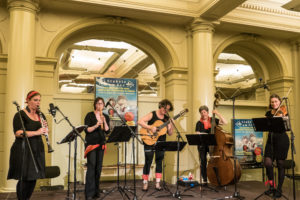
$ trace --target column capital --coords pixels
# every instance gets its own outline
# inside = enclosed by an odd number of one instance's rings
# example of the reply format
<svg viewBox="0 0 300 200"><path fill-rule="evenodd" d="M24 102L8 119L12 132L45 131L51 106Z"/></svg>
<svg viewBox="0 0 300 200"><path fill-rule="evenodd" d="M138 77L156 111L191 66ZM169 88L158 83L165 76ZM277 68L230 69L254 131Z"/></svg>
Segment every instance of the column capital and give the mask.
<svg viewBox="0 0 300 200"><path fill-rule="evenodd" d="M8 10L21 10L29 12L31 12L35 13L39 11L39 0L8 0L7 2L7 6Z"/></svg>
<svg viewBox="0 0 300 200"><path fill-rule="evenodd" d="M217 25L220 23L217 21L211 21L200 18L194 18L193 22L190 25L190 30L193 32L206 32L213 33L215 29L215 25Z"/></svg>
<svg viewBox="0 0 300 200"><path fill-rule="evenodd" d="M298 38L290 43L292 44L294 50L297 51L299 51L300 49L300 38Z"/></svg>

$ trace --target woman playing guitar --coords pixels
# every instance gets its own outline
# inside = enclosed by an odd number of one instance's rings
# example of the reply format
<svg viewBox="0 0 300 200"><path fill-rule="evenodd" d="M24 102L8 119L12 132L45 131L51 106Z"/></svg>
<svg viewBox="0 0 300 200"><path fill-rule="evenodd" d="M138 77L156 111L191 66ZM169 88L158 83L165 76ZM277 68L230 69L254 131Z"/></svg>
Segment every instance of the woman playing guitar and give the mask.
<svg viewBox="0 0 300 200"><path fill-rule="evenodd" d="M151 166L154 154L155 152L156 172L156 182L155 189L157 190L161 190L160 182L162 175L162 161L164 158L164 151L155 151L155 144L153 145L148 145L144 142L145 162L143 170L143 186L142 190L147 192L148 188L148 180ZM169 111L173 111L173 106L172 104L169 100L165 99L159 102L159 109L151 112L146 115L139 120L138 123L141 127L153 133L157 133L157 127L153 126L152 126L155 122L160 121L165 122L169 120L169 116L168 118L167 113ZM168 135L172 135L173 131L173 127L171 122L167 126L167 131ZM166 139L166 134L159 136L158 141L165 141Z"/></svg>

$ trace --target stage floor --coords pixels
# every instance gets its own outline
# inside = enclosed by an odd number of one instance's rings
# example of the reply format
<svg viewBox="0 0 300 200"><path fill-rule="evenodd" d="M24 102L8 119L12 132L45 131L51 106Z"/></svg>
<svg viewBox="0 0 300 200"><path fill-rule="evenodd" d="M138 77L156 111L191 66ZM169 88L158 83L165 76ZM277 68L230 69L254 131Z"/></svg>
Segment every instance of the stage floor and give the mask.
<svg viewBox="0 0 300 200"><path fill-rule="evenodd" d="M196 199L227 199L234 194L235 190L234 184L226 187L220 188L215 188L217 192L204 187L203 187L201 192L199 187L196 187L189 189L180 185L178 190L180 194L181 199L187 199L185 200ZM141 190L142 186L142 181L138 180L136 183L136 189L137 199L149 200L158 198L161 199L177 199L171 196L176 192L176 185L170 185L168 184L166 188L170 190L170 192L166 190L160 191L156 191L154 188L154 183L150 181L149 189L146 193ZM262 182L254 181L247 181L243 182L239 182L237 185L237 190L241 196L245 197L245 199L254 199L261 194L267 189ZM56 190L54 191L35 191L32 196L31 200L47 200L49 199L62 200L66 199L67 195L67 191L63 190ZM115 188L115 190L107 195L104 199L111 200L117 200L122 199L121 192L117 188L116 182L102 182L100 187L104 190L99 199L102 199L107 192ZM283 193L287 198L292 200L293 198L292 181L286 179L284 184ZM0 200L9 200L16 199L16 193L0 193ZM78 198L84 200L84 185L80 184L77 184L78 191L76 194ZM131 190L128 192L126 192L130 199L133 199L132 189L133 189L133 181L127 181L127 185ZM273 198L264 195L259 198L261 200L273 199ZM296 188L296 199L300 199L300 191ZM72 185L70 198L73 194L73 187ZM119 185L123 188L124 184L122 181ZM164 195L168 195L165 197L159 197ZM124 199L128 199L125 195ZM184 196L186 195L193 195L191 196ZM279 199L284 199L283 197Z"/></svg>

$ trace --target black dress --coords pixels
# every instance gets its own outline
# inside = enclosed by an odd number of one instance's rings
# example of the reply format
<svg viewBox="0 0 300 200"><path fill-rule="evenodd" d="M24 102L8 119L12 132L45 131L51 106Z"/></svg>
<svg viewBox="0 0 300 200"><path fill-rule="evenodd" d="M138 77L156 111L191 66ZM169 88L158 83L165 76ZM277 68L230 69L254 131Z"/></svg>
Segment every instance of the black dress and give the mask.
<svg viewBox="0 0 300 200"><path fill-rule="evenodd" d="M265 157L269 157L273 159L280 160L285 160L287 157L288 152L289 148L289 138L286 132L279 132L273 133L269 132L267 142L265 148ZM273 115L271 113L271 111L267 111L265 116L268 117L273 117ZM273 147L273 149L272 150L272 145ZM273 145L272 144L273 141Z"/></svg>
<svg viewBox="0 0 300 200"><path fill-rule="evenodd" d="M85 128L86 136L85 138L86 142L86 147L90 145L95 145L99 144L100 146L97 148L91 151L87 154L87 170L86 174L85 195L86 199L90 198L94 198L99 196L99 189L102 166L104 154L104 151L101 146L106 144L106 136L110 131L111 130L105 131L103 130L99 127L94 130L95 131L89 132ZM84 121L86 126L90 127L94 126L98 121L94 112L92 111L87 114ZM106 120L106 121L108 125L110 120L108 116L109 115L103 114Z"/></svg>
<svg viewBox="0 0 300 200"><path fill-rule="evenodd" d="M32 150L39 172L37 173L35 169L34 163L31 156L27 142L25 140L25 151L23 171L23 180L34 180L38 179L45 178L45 158L44 145L42 140L41 135L38 136L28 137L29 142L31 146ZM21 173L23 157L22 144L23 138L18 138L16 137L10 151L10 156L9 169L7 179L13 179L20 180L21 176ZM25 112L21 109L21 114L24 124L26 131L35 131L41 128L41 124L40 121L35 121L29 118ZM13 125L14 133L17 131L22 129L21 121L18 113L16 113L13 120Z"/></svg>

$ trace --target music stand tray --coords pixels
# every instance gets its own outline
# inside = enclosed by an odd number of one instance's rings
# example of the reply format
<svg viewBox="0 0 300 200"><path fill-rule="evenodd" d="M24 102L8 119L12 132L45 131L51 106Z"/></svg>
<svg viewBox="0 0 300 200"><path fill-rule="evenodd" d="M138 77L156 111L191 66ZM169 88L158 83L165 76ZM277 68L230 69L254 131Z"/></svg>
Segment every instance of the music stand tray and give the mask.
<svg viewBox="0 0 300 200"><path fill-rule="evenodd" d="M186 138L187 138L189 146L190 145L216 145L215 135L213 134L186 134Z"/></svg>
<svg viewBox="0 0 300 200"><path fill-rule="evenodd" d="M128 126L115 126L113 129L112 133L109 136L107 143L118 142L128 142L130 140L131 136L131 132ZM135 126L130 126L133 131L135 131L137 127Z"/></svg>
<svg viewBox="0 0 300 200"><path fill-rule="evenodd" d="M268 131L275 132L279 133L287 131L287 129L284 123L284 121L282 117L277 117L269 118L263 117L265 118L252 118L254 130L257 131L267 132Z"/></svg>
<svg viewBox="0 0 300 200"><path fill-rule="evenodd" d="M164 151L177 151L177 141L158 141L155 146L155 150ZM187 142L179 142L179 151L181 151L183 149Z"/></svg>
<svg viewBox="0 0 300 200"><path fill-rule="evenodd" d="M67 134L60 142L57 142L57 144L62 144L67 142L71 142L75 139L76 135L76 132L73 130ZM78 133L80 133L88 127L87 125L82 125L75 128L76 129Z"/></svg>

